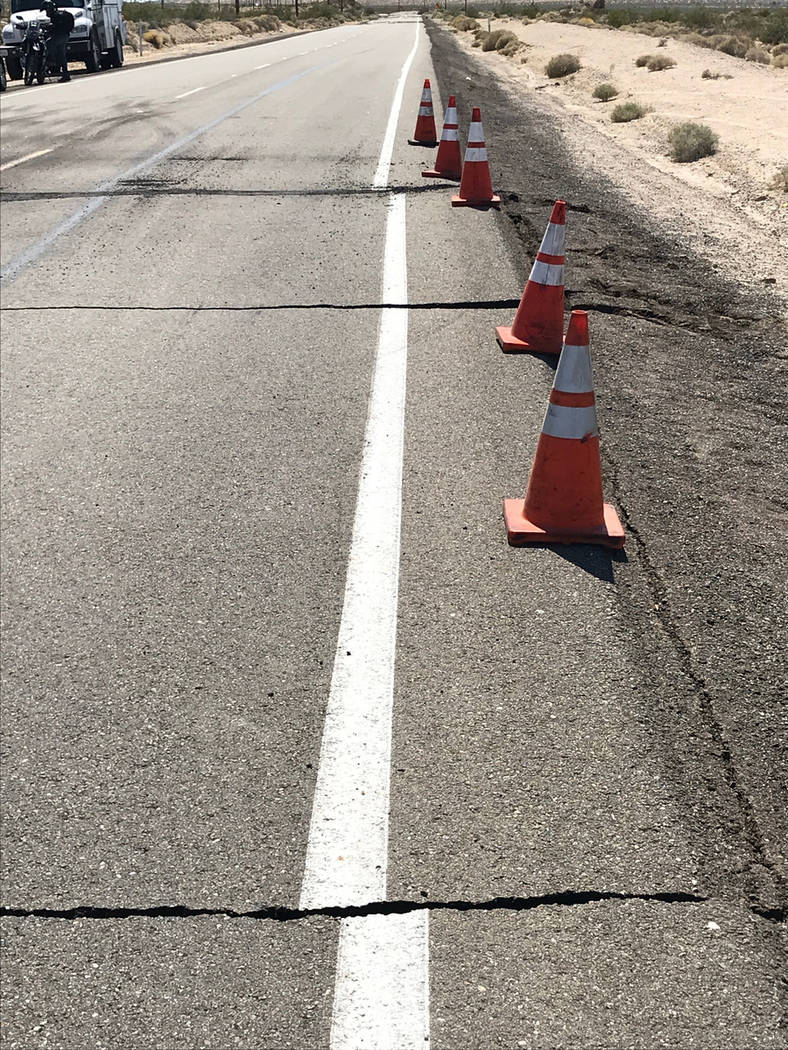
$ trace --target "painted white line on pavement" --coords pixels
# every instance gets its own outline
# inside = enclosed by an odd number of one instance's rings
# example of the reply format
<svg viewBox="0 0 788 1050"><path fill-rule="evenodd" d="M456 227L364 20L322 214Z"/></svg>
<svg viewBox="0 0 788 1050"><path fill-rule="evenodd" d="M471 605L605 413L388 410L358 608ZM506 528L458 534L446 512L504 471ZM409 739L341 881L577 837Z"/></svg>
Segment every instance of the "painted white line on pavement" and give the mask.
<svg viewBox="0 0 788 1050"><path fill-rule="evenodd" d="M387 862L391 729L398 590L402 460L407 354L408 310L396 308L382 310L375 372L369 407L344 600L326 715L313 806L300 908L358 905L385 899ZM391 197L386 225L382 298L385 303L407 304L405 196L400 194Z"/></svg>
<svg viewBox="0 0 788 1050"><path fill-rule="evenodd" d="M199 87L192 89L176 96L175 96L174 100L179 100L185 98L198 92L202 91L206 89L208 85L204 85Z"/></svg>
<svg viewBox="0 0 788 1050"><path fill-rule="evenodd" d="M39 150L12 161L10 161L0 165L0 172L4 171L11 168L44 155L51 153L54 149L54 147L50 148Z"/></svg>
<svg viewBox="0 0 788 1050"><path fill-rule="evenodd" d="M268 95L280 91L315 71L330 66L331 63L321 63L275 83L186 135L176 140L168 146L134 165L98 186L93 192L100 195L93 197L77 211L47 233L31 247L11 261L0 273L0 277L6 286L30 265L36 261L64 234L70 231L92 215L110 198L102 194L113 192L120 183L148 171L160 162L209 131L255 104Z"/></svg>
<svg viewBox="0 0 788 1050"><path fill-rule="evenodd" d="M406 79L418 48L421 22L416 21L416 37L413 47L402 68L399 80L396 87L377 167L373 182L373 188L385 188L388 184L390 167L399 115Z"/></svg>
<svg viewBox="0 0 788 1050"><path fill-rule="evenodd" d="M342 920L337 963L334 1006L330 1038L330 1050L429 1050L428 910L403 914L373 915Z"/></svg>
<svg viewBox="0 0 788 1050"><path fill-rule="evenodd" d="M258 70L270 67L272 63L268 62L270 63L264 63L260 65L254 67L255 70Z"/></svg>

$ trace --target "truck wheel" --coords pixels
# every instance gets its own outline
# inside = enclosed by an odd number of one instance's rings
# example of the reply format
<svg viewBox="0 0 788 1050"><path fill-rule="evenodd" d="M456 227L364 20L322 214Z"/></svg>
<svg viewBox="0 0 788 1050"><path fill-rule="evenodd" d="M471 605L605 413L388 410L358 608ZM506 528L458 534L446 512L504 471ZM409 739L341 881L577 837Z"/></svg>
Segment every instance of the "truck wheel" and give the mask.
<svg viewBox="0 0 788 1050"><path fill-rule="evenodd" d="M0 92L4 92L7 87L7 80L5 68L4 63L2 58L0 58Z"/></svg>
<svg viewBox="0 0 788 1050"><path fill-rule="evenodd" d="M122 67L124 60L123 44L120 34L116 33L114 47L109 53L110 57L110 63L113 68L118 68Z"/></svg>
<svg viewBox="0 0 788 1050"><path fill-rule="evenodd" d="M23 68L18 54L14 53L8 55L6 59L6 67L8 78L12 80L21 80L23 77Z"/></svg>
<svg viewBox="0 0 788 1050"><path fill-rule="evenodd" d="M93 74L99 70L101 62L101 50L99 46L97 37L94 33L90 39L90 51L85 61L86 71Z"/></svg>

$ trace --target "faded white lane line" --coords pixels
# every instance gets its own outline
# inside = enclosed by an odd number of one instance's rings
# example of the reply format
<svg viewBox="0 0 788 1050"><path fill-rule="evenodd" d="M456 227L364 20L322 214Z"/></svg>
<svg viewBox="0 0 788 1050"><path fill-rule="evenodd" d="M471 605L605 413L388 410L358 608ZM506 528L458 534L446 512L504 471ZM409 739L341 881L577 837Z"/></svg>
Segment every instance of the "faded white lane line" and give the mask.
<svg viewBox="0 0 788 1050"><path fill-rule="evenodd" d="M419 41L420 22L416 22L416 38L413 47L402 68L401 74L395 90L392 105L376 172L373 181L373 188L385 188L388 184L389 173L397 125L406 79L417 50Z"/></svg>
<svg viewBox="0 0 788 1050"><path fill-rule="evenodd" d="M21 164L52 152L55 148L53 147L33 152L24 156L0 165L0 172L4 171Z"/></svg>
<svg viewBox="0 0 788 1050"><path fill-rule="evenodd" d="M206 89L209 85L205 85L192 89L176 96L174 100L178 100L189 96Z"/></svg>
<svg viewBox="0 0 788 1050"><path fill-rule="evenodd" d="M392 715L396 647L408 327L407 294L406 195L396 194L389 197L384 249L382 302L399 305L382 310L341 619L323 735L300 903L301 909L365 904L386 899ZM330 1050L429 1050L429 915L426 909L403 915L372 915L346 919L341 922L330 1039ZM373 187L386 188L405 80L420 41L420 26L417 22L416 41L403 66L393 100Z"/></svg>

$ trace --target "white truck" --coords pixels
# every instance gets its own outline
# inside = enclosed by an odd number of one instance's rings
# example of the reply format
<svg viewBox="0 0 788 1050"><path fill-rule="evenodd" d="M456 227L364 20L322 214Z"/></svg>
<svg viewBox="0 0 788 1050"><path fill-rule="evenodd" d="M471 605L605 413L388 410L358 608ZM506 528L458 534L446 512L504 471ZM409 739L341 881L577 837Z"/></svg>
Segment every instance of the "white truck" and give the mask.
<svg viewBox="0 0 788 1050"><path fill-rule="evenodd" d="M67 46L68 62L84 62L88 73L123 65L123 47L126 41L126 25L122 13L122 0L63 0L57 5L60 10L67 10L73 15L74 25ZM48 18L42 7L43 0L11 0L10 21L2 28L2 45L0 55L4 58L9 80L22 79L23 73L20 50L27 24L32 21L47 22Z"/></svg>

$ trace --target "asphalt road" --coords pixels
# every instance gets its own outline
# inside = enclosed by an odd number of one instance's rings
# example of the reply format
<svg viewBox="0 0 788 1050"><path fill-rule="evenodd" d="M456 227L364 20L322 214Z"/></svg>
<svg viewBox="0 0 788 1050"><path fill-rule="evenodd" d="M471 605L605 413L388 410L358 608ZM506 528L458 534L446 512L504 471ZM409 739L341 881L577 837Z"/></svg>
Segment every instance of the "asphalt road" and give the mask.
<svg viewBox="0 0 788 1050"><path fill-rule="evenodd" d="M684 246L669 243L567 157L534 103L519 109L444 37L404 16L242 49L8 93L2 100L3 165L48 150L2 171L3 531L3 966L5 1047L173 1048L446 1047L758 1049L785 1046L779 990L784 909L784 557L779 536L785 458L779 348L763 301L745 303ZM510 321L553 198L568 198L569 303L589 309L607 488L631 531L626 552L508 548L500 512L503 496L523 495L553 373L549 361L501 355L493 327ZM354 822L341 800L326 818L315 799L342 662L360 534L357 512L379 438L397 455L382 472L402 509L372 494L372 561L392 542L395 663L378 765L389 785L375 799L388 841L364 897L347 882L311 907L309 850L320 821ZM432 77L437 105L456 92L464 129L471 104L481 104L501 213L450 209L448 185L419 178L434 152L409 146L423 77ZM407 314L407 393L401 439L389 389L374 393ZM372 575L366 630L354 629L370 665L384 652ZM354 956L353 932L377 924L384 947ZM400 931L429 917L429 954L422 950ZM394 97L392 164L379 185ZM408 309L394 288L406 275Z"/></svg>

